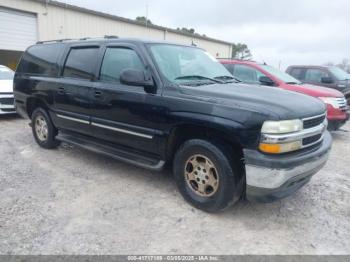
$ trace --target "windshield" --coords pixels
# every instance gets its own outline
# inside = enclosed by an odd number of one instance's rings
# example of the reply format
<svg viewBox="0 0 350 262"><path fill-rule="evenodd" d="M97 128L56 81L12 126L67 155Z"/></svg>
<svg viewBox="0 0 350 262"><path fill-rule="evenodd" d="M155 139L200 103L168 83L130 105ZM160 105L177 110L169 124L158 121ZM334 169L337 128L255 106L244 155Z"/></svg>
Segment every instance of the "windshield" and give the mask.
<svg viewBox="0 0 350 262"><path fill-rule="evenodd" d="M198 48L166 44L151 44L150 49L155 61L163 75L171 82L185 85L192 82L202 82L203 84L218 83L222 83L227 82L224 80L234 80L233 76L228 72L226 68L222 65L213 57L208 53Z"/></svg>
<svg viewBox="0 0 350 262"><path fill-rule="evenodd" d="M332 74L338 79L336 80L345 80L350 79L350 74L349 74L343 70L337 67L330 67L329 69Z"/></svg>
<svg viewBox="0 0 350 262"><path fill-rule="evenodd" d="M4 67L0 67L0 80L12 80L14 77L14 72L11 70Z"/></svg>
<svg viewBox="0 0 350 262"><path fill-rule="evenodd" d="M301 82L295 78L288 74L284 72L272 67L268 65L261 65L262 68L269 73L282 81L288 84L301 84Z"/></svg>

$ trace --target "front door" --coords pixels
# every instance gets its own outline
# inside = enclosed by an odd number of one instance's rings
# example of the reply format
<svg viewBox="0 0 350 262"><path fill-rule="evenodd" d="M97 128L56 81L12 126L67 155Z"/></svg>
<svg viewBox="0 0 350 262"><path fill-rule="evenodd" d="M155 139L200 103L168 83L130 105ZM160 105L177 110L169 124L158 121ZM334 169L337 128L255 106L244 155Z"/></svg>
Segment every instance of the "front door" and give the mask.
<svg viewBox="0 0 350 262"><path fill-rule="evenodd" d="M125 45L113 45L105 48L98 79L95 83L95 87L91 91L91 126L94 136L107 141L134 149L146 151L152 153L158 154L160 150L158 144L163 134L159 129L159 123L161 116L160 102L161 97L160 92L156 93L147 93L143 87L125 85L120 82L120 75L124 69L146 70L146 63L133 46Z"/></svg>

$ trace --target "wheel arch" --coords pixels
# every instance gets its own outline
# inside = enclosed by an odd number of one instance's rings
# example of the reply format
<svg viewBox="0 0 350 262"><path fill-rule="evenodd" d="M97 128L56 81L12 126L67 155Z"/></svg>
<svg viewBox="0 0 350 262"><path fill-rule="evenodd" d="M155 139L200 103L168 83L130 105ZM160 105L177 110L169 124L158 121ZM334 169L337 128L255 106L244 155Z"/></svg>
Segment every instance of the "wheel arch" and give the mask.
<svg viewBox="0 0 350 262"><path fill-rule="evenodd" d="M188 140L193 139L201 139L213 142L224 145L236 152L240 158L243 158L243 146L238 136L236 136L223 128L214 127L202 124L186 123L175 126L172 128L169 134L166 146L166 151L165 153L167 161L171 163L176 152L183 143Z"/></svg>
<svg viewBox="0 0 350 262"><path fill-rule="evenodd" d="M28 117L31 118L31 117L33 113L36 108L41 107L44 109L48 110L48 106L47 105L44 101L43 99L35 97L31 97L27 99L26 104L26 109Z"/></svg>

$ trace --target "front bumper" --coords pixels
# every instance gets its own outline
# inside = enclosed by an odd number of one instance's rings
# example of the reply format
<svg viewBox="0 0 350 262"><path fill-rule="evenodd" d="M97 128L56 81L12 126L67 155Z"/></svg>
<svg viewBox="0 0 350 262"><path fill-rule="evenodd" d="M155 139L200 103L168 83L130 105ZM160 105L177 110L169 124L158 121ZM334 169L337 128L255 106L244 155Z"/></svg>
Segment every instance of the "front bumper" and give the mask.
<svg viewBox="0 0 350 262"><path fill-rule="evenodd" d="M13 94L0 94L0 115L5 114L11 114L16 113L16 111L13 100L14 98Z"/></svg>
<svg viewBox="0 0 350 262"><path fill-rule="evenodd" d="M332 139L328 131L326 131L321 145L317 148L309 150L282 155L267 155L255 150L244 149L244 153L246 168L246 198L251 201L266 202L270 202L287 196L296 191L309 181L313 175L319 171L327 162L332 143Z"/></svg>

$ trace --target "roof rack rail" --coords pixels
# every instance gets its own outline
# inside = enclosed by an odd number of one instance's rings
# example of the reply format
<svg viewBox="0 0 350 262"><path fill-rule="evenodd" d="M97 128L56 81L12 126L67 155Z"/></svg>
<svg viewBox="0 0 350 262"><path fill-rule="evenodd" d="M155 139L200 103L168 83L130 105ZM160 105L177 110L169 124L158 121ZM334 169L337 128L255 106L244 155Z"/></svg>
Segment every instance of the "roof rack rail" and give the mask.
<svg viewBox="0 0 350 262"><path fill-rule="evenodd" d="M38 44L49 43L54 42L61 42L73 40L81 40L79 41L85 40L102 39L100 38L109 39L117 39L120 37L113 35L105 35L102 37L85 37L77 39L68 39L70 38L64 39L59 39L51 40L39 41L35 43Z"/></svg>
<svg viewBox="0 0 350 262"><path fill-rule="evenodd" d="M54 42L60 42L72 40L74 39L57 39L55 40L50 40L40 41L36 42L36 44L40 44Z"/></svg>
<svg viewBox="0 0 350 262"><path fill-rule="evenodd" d="M107 39L111 39L116 38L117 39L120 37L113 35L105 35L104 38Z"/></svg>

